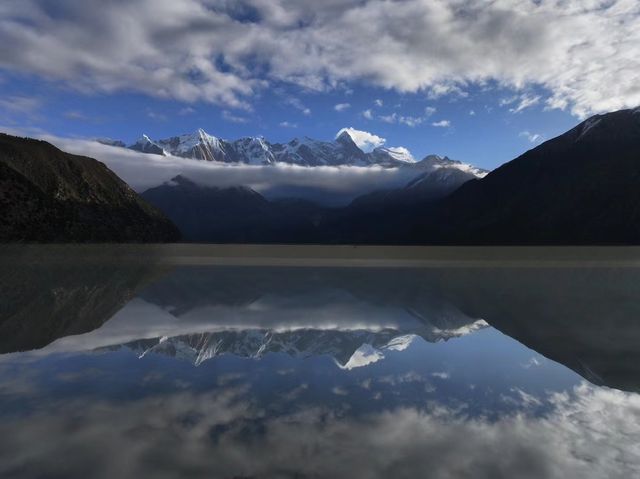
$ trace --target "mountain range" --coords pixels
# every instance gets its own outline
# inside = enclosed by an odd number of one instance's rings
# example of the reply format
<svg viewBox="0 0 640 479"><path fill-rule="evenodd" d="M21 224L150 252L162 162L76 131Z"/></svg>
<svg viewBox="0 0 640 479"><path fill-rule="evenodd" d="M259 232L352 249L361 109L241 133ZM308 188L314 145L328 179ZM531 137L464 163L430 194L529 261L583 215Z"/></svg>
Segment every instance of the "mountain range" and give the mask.
<svg viewBox="0 0 640 479"><path fill-rule="evenodd" d="M296 138L286 143L272 143L261 137L246 137L231 142L211 135L200 129L193 133L158 140L154 140L144 135L128 148L140 152L167 156L171 155L184 158L235 164L258 165L272 165L277 163L292 164L302 166L377 166L387 168L410 166L418 163L407 149L380 146L366 153L358 147L347 129L342 129L333 141L316 140L308 137ZM485 170L447 159L448 166L458 168L480 177L487 173ZM112 146L124 146L124 142L111 140L96 140Z"/></svg>
<svg viewBox="0 0 640 479"><path fill-rule="evenodd" d="M446 341L483 328L487 323L548 358L568 366L591 382L629 391L640 391L640 357L637 318L640 313L640 269L610 267L576 268L574 262L557 262L559 250L547 249L535 254L541 262L532 268L527 249L498 249L482 253L505 260L514 267L495 267L496 263L466 267L454 263L432 268L395 268L203 266L196 257L189 264L169 269L151 250L174 254L167 249L114 246L101 246L103 261L89 261L77 257L67 258L65 248L33 246L26 255L23 247L6 247L0 256L0 293L5 300L0 311L0 354L46 347L51 351L95 350L124 347L140 355L161 353L197 364L222 353L258 358L272 351L300 356L331 355L341 367L350 368L372 362L420 337L427 341ZM614 253L617 258L633 259L633 250ZM577 257L587 261L593 249L581 249Z"/></svg>
<svg viewBox="0 0 640 479"><path fill-rule="evenodd" d="M593 116L562 135L544 143L485 175L453 163L449 159L432 156L411 164L412 168L421 167L424 171L402 188L374 192L357 198L344 208L328 208L302 201L269 201L254 191L205 187L181 178L145 192L141 195L167 214L182 229L186 241L381 244L640 244L640 139L640 108Z"/></svg>
<svg viewBox="0 0 640 479"><path fill-rule="evenodd" d="M145 138L130 147L151 154L168 154L184 157L184 161L210 161L255 165L293 164L308 168L326 165L406 169L411 180L402 187L361 195L344 207L330 207L294 196L270 200L245 185L213 187L198 183L199 179L180 175L165 183L144 191L141 198L104 165L92 159L67 154L46 143L2 135L0 145L1 193L0 202L5 212L1 220L0 239L7 241L167 241L178 238L175 223L186 241L224 243L482 244L640 244L640 108L593 116L564 134L542 144L489 173L472 166L432 154L417 162L401 149L379 148L365 154L344 129L333 142L295 139L286 144L273 144L261 138L247 138L228 142L202 132L156 141ZM122 148L122 143L110 141L113 146Z"/></svg>

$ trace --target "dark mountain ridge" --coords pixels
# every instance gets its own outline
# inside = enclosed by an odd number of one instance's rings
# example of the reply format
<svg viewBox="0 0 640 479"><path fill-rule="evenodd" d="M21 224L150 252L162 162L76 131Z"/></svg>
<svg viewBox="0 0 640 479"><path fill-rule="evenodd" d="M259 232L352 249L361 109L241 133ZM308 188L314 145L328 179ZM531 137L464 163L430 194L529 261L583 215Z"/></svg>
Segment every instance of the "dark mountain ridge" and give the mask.
<svg viewBox="0 0 640 479"><path fill-rule="evenodd" d="M498 168L482 179L468 181L451 195L429 209L430 214L425 220L413 223L412 236L420 242L462 244L640 244L640 108L593 116L564 134L546 142Z"/></svg>
<svg viewBox="0 0 640 479"><path fill-rule="evenodd" d="M0 241L73 242L155 242L174 241L179 238L179 231L160 211L146 202L125 183L102 163L94 159L65 153L47 142L43 141L0 134L0 237Z"/></svg>
<svg viewBox="0 0 640 479"><path fill-rule="evenodd" d="M542 144L479 179L462 164L453 165L448 158L433 157L414 164L426 170L402 188L363 195L344 208L328 208L300 199L269 200L248 187L219 188L203 186L181 176L141 194L159 210L147 204L102 164L91 159L69 155L44 142L18 139L4 135L0 137L0 204L4 211L0 225L0 240L45 241L165 241L178 237L173 225L157 210L163 211L180 228L186 241L224 243L427 244L467 244L490 245L527 244L640 244L640 108L593 116L564 134Z"/></svg>

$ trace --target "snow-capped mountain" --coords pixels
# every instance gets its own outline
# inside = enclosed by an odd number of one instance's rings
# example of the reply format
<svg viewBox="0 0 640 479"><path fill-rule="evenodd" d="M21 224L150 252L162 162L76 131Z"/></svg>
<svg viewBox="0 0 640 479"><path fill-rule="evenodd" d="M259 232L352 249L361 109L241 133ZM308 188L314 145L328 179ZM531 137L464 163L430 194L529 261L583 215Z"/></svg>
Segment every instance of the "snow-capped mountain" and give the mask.
<svg viewBox="0 0 640 479"><path fill-rule="evenodd" d="M160 140L154 140L145 135L127 148L145 153L163 155L171 155L185 158L226 163L236 163L252 165L266 165L282 163L304 166L378 166L386 168L415 167L420 170L434 170L438 168L453 168L462 170L475 177L481 177L486 172L472 166L451 160L446 157L429 156L418 162L407 149L402 147L378 147L367 153L358 147L348 131L343 129L333 141L322 141L306 137L296 138L286 143L272 143L261 137L246 137L233 141L229 141L210 135L200 128L195 133L182 135Z"/></svg>
<svg viewBox="0 0 640 479"><path fill-rule="evenodd" d="M332 142L315 140L307 137L297 138L285 144L273 144L272 148L277 162L288 163L306 166L337 166L342 165L363 166L367 166L371 164L369 158L355 143L351 137L347 132L343 132Z"/></svg>
<svg viewBox="0 0 640 479"><path fill-rule="evenodd" d="M429 155L414 164L414 168L430 171L434 171L444 169L458 170L476 177L481 178L487 175L489 171L474 166L470 164L461 162L456 160L453 160L446 156L443 157L438 155Z"/></svg>
<svg viewBox="0 0 640 479"><path fill-rule="evenodd" d="M411 165L417 163L415 159L407 149L402 147L377 147L368 155L372 158L372 163L382 166L389 166L391 167L403 164Z"/></svg>
<svg viewBox="0 0 640 479"><path fill-rule="evenodd" d="M252 165L267 165L275 163L285 163L306 166L347 165L367 166L374 162L374 157L366 154L357 146L347 132L343 132L333 141L319 141L307 137L296 138L285 144L271 143L261 137L247 137L232 141L224 140L208 134L200 128L196 133L182 135L161 140L153 140L144 134L135 144L129 146L130 149L146 153L175 156L192 159L230 163L240 163ZM391 166L396 166L397 161L390 155L383 159Z"/></svg>
<svg viewBox="0 0 640 479"><path fill-rule="evenodd" d="M136 142L127 148L144 153L163 155L168 155L167 151L166 151L157 143L152 140L146 135L142 135Z"/></svg>
<svg viewBox="0 0 640 479"><path fill-rule="evenodd" d="M488 171L469 164L436 155L430 155L411 166L421 172L404 187L405 192L415 191L419 189L426 190L431 193L436 192L442 192L442 195L452 192L468 180L476 178L482 178L488 174Z"/></svg>

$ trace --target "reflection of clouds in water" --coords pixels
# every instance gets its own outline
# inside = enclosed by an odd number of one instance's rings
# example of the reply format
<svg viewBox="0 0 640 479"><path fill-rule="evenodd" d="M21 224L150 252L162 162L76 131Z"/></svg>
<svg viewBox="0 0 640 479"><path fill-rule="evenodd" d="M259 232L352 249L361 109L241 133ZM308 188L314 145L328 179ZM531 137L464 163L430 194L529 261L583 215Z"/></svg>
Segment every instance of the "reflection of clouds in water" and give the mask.
<svg viewBox="0 0 640 479"><path fill-rule="evenodd" d="M528 369L533 367L537 367L541 365L542 364L542 360L538 358L534 357L532 357L529 361L522 365L523 369Z"/></svg>
<svg viewBox="0 0 640 479"><path fill-rule="evenodd" d="M585 383L575 389L573 394L555 394L551 396L553 411L541 418L519 413L493 421L481 418L469 419L441 405L433 405L427 412L406 407L353 419L331 410L305 408L281 417L270 418L251 402L242 388L207 394L182 393L122 403L83 404L78 401L60 403L51 410L38 412L20 421L4 420L0 425L0 475L10 475L18 472L33 476L58 473L70 477L83 476L90 470L93 477L173 477L186 474L215 476L252 475L260 477L293 472L324 477L416 477L426 474L433 478L466 476L536 478L593 477L628 478L640 473L640 396L608 389L591 387ZM525 411L528 402L521 398Z"/></svg>

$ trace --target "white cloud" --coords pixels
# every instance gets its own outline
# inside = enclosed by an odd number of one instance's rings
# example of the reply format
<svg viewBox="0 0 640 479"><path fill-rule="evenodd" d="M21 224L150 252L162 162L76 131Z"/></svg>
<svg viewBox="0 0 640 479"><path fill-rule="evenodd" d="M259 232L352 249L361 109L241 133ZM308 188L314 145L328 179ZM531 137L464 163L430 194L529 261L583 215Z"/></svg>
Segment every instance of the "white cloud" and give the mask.
<svg viewBox="0 0 640 479"><path fill-rule="evenodd" d="M4 453L0 474L7 476L18 470L29 476L83 476L88 471L101 471L103 477L181 477L197 471L201 476L220 477L236 473L254 477L272 477L282 471L285 457L287 469L301 476L382 478L391 476L414 477L428 469L430 477L520 478L625 478L638 477L640 402L639 395L583 385L566 394L552 395L550 410L542 414L531 413L531 398L514 392L524 411L492 418L468 414L473 405L464 403L459 411L435 399L430 407L373 407L365 414L346 414L338 406L322 407L300 399L295 408L284 408L276 401L266 408L246 383L232 386L204 391L189 390L112 399L87 395L77 399L48 401L22 415L11 415L0 421L0 446ZM286 393L284 399L289 402L305 391L304 384ZM74 451L73 461L60 461L60 451ZM24 388L37 386L32 379L18 386ZM326 389L340 395L344 388Z"/></svg>
<svg viewBox="0 0 640 479"><path fill-rule="evenodd" d="M156 112L152 110L148 110L147 113L147 117L155 121L159 121L163 122L168 120L168 118L165 114Z"/></svg>
<svg viewBox="0 0 640 479"><path fill-rule="evenodd" d="M297 123L293 123L288 121L284 121L279 123L279 126L286 128L297 128Z"/></svg>
<svg viewBox="0 0 640 479"><path fill-rule="evenodd" d="M428 93L427 97L430 99L436 99L440 98L444 96L450 95L454 97L465 98L468 96L468 92L464 91L457 85L450 82L445 83L437 83L428 87Z"/></svg>
<svg viewBox="0 0 640 479"><path fill-rule="evenodd" d="M519 133L519 136L525 138L531 143L537 143L541 141L543 136L537 133L532 133L528 131L523 131Z"/></svg>
<svg viewBox="0 0 640 479"><path fill-rule="evenodd" d="M190 107L185 107L181 109L180 109L178 113L179 115L183 116L190 115L196 113L196 111L194 108Z"/></svg>
<svg viewBox="0 0 640 479"><path fill-rule="evenodd" d="M226 110L225 109L222 113L222 118L226 121L233 123L246 123L249 121L247 118L240 116L234 114Z"/></svg>
<svg viewBox="0 0 640 479"><path fill-rule="evenodd" d="M384 106L383 105L383 100L379 99L376 99L374 102L375 106L380 107Z"/></svg>
<svg viewBox="0 0 640 479"><path fill-rule="evenodd" d="M469 116L475 116L476 114L475 110L471 109L473 110L469 110Z"/></svg>
<svg viewBox="0 0 640 479"><path fill-rule="evenodd" d="M426 107L425 110L425 116L429 117L436 113L437 109L434 107Z"/></svg>
<svg viewBox="0 0 640 479"><path fill-rule="evenodd" d="M439 120L441 121L433 122L431 125L435 127L445 128L449 128L451 126L451 122L448 120Z"/></svg>
<svg viewBox="0 0 640 479"><path fill-rule="evenodd" d="M86 121L90 119L85 115L85 114L80 111L76 110L69 110L65 112L64 113L64 117L68 119L82 121Z"/></svg>
<svg viewBox="0 0 640 479"><path fill-rule="evenodd" d="M393 114L389 115L382 115L378 117L381 121L388 123L395 123L407 125L407 126L414 127L421 124L425 121L425 117L419 117L400 115L394 112Z"/></svg>
<svg viewBox="0 0 640 479"><path fill-rule="evenodd" d="M508 108L511 113L520 113L521 111L540 103L540 96L521 95L518 100L518 104L512 108Z"/></svg>
<svg viewBox="0 0 640 479"><path fill-rule="evenodd" d="M346 110L351 107L350 103L339 103L334 106L334 110L341 112Z"/></svg>
<svg viewBox="0 0 640 479"><path fill-rule="evenodd" d="M382 146L386 141L386 139L378 136L369 132L348 127L340 130L336 135L337 138L342 132L347 132L359 148L366 152L368 152L379 146Z"/></svg>
<svg viewBox="0 0 640 479"><path fill-rule="evenodd" d="M322 2L307 0L246 0L242 5L255 13L256 21L239 21L237 3L202 0L68 1L56 9L39 0L5 1L0 6L0 44L13 46L0 50L0 66L11 71L27 72L63 82L82 91L130 90L189 102L204 101L248 109L251 96L269 84L284 82L319 91L344 86L346 82L361 81L402 92L426 91L428 97L465 96L467 86L492 81L518 91L536 84L551 93L543 100L549 108L568 108L578 116L640 104L638 73L640 66L640 4L635 0L539 0L497 0L489 2L470 2L462 0L411 0L391 2L353 0Z"/></svg>
<svg viewBox="0 0 640 479"><path fill-rule="evenodd" d="M298 98L294 97L287 97L284 101L285 104L291 106L296 109L302 112L305 116L309 116L311 114L311 110Z"/></svg>
<svg viewBox="0 0 640 479"><path fill-rule="evenodd" d="M39 98L23 96L16 95L18 96L9 96L0 98L0 108L14 113L31 114L35 112L41 108L43 103Z"/></svg>
<svg viewBox="0 0 640 479"><path fill-rule="evenodd" d="M367 109L362 112L362 116L366 119L370 120L373 119L373 114L371 109Z"/></svg>

